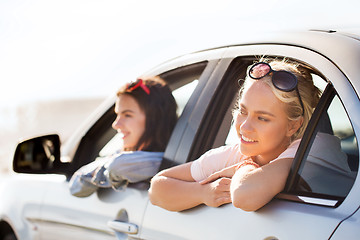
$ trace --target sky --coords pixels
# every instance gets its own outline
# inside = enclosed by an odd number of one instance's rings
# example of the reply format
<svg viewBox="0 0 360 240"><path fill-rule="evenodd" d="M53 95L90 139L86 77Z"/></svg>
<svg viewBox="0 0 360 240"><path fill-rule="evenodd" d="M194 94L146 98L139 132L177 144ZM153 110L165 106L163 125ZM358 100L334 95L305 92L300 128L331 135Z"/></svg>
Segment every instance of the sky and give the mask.
<svg viewBox="0 0 360 240"><path fill-rule="evenodd" d="M133 80L147 70L175 56L202 49L221 45L228 40L227 35L240 37L271 31L280 31L290 29L326 29L353 28L359 26L358 10L360 6L360 1L354 0L334 1L330 0L324 1L305 0L301 1L275 0L242 1L238 0L186 0L176 1L154 0L37 0L1 0L0 6L0 107L10 107L29 102L50 99L95 97L111 95L125 82Z"/></svg>

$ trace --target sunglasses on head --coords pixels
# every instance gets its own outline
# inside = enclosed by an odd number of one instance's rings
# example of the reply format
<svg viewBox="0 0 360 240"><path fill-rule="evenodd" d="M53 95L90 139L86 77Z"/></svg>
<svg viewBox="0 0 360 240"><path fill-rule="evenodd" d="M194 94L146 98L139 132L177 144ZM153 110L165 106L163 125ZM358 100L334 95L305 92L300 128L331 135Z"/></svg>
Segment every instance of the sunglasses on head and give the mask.
<svg viewBox="0 0 360 240"><path fill-rule="evenodd" d="M258 80L266 76L271 75L272 83L275 87L276 88L280 90L285 92L289 92L295 90L297 94L303 111L302 112L302 116L304 113L304 107L297 85L298 85L298 81L296 76L292 73L284 70L281 70L277 71L273 70L269 64L264 62L259 62L255 64L249 69L248 76L253 79Z"/></svg>
<svg viewBox="0 0 360 240"><path fill-rule="evenodd" d="M145 93L149 95L150 93L150 89L144 84L142 79L137 79L137 81L130 83L126 88L126 92L131 92L136 89L140 87L141 88L142 88Z"/></svg>

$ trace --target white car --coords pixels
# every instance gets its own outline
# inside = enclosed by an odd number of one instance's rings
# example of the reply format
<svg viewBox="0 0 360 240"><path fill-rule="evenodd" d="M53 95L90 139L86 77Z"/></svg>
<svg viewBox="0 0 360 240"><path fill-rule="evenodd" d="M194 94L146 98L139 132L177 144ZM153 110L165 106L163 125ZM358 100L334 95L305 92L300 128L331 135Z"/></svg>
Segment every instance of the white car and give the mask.
<svg viewBox="0 0 360 240"><path fill-rule="evenodd" d="M170 212L149 203L148 192L149 181L131 185L124 190L101 189L88 197L80 198L70 195L68 183L75 170L103 155L116 150L117 134L110 126L115 117L113 107L115 98L110 99L103 104L83 127L74 133L73 137L60 148L60 141L57 135L43 136L25 141L19 144L14 156L14 174L0 184L0 239L48 239L218 239L358 239L360 235L360 177L358 173L359 157L358 138L360 134L360 32L322 31L306 31L275 34L244 42L234 40L234 44L193 53L170 60L149 71L144 75L159 75L169 83L180 107L181 116L168 144L161 169L194 160L207 150L237 141L232 129L231 112L239 90L238 79L244 78L247 67L260 56L287 57L300 62L311 70L317 85L325 91L313 115L298 151L288 178L286 188L269 203L258 211L246 212L236 208L230 203L216 209L203 205L181 212ZM298 190L299 180L302 175L311 171L306 163L308 151L318 130L339 137L353 176L346 183L337 181L336 171L327 170L321 174L313 173L313 178L305 179L312 190Z"/></svg>

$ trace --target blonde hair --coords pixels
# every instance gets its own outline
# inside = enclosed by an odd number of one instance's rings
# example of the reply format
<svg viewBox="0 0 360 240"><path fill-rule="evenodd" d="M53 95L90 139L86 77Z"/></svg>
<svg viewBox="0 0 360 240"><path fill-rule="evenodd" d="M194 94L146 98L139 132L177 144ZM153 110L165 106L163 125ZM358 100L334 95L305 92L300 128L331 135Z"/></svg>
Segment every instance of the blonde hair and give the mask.
<svg viewBox="0 0 360 240"><path fill-rule="evenodd" d="M315 86L311 75L307 68L301 66L299 63L293 62L285 58L282 60L261 58L258 62L266 62L270 65L272 69L276 71L283 70L290 72L296 76L298 81L298 88L304 108L304 113L299 99L297 94L295 90L288 92L282 91L278 89L272 84L271 77L266 77L259 79L269 86L276 97L281 101L286 104L286 111L289 121L299 120L303 116L303 122L301 126L295 134L291 137L291 141L298 139L302 137L313 112L320 98L321 94L320 89ZM244 83L241 87L239 94L239 98L241 99L242 95L252 84L255 80L251 78L247 75ZM247 69L249 70L252 65Z"/></svg>

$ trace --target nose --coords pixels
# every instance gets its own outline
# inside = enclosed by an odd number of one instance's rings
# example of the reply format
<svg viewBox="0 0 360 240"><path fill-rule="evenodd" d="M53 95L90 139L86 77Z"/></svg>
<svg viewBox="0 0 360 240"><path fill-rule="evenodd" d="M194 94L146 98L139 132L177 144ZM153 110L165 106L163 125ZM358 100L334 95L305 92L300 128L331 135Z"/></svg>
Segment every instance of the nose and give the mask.
<svg viewBox="0 0 360 240"><path fill-rule="evenodd" d="M121 121L120 117L117 117L113 123L112 124L112 128L116 130L119 130L122 124Z"/></svg>
<svg viewBox="0 0 360 240"><path fill-rule="evenodd" d="M239 122L239 129L240 133L245 133L253 131L253 127L252 120L250 116L245 116L247 117L243 118L241 122Z"/></svg>

